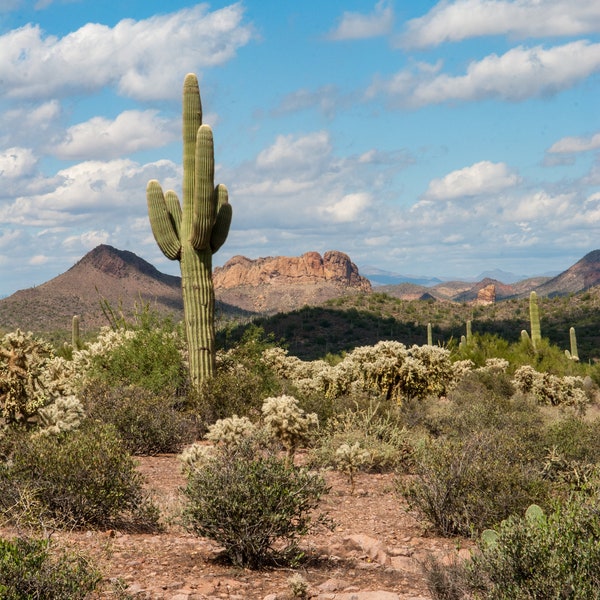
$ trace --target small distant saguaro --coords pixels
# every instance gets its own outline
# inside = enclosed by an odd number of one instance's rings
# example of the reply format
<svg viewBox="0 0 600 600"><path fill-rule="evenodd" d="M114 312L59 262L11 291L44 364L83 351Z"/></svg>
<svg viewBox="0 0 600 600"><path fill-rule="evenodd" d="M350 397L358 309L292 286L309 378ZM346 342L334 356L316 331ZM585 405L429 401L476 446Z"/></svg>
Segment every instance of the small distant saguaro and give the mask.
<svg viewBox="0 0 600 600"><path fill-rule="evenodd" d="M227 237L232 217L232 208L228 201L228 191L224 185L214 185L214 153L213 134L210 126L202 123L202 110L198 81L195 74L187 74L183 86L183 204L172 189L164 193L157 179L149 181L146 192L150 222L153 234L161 250L168 259L180 261L185 325L189 356L190 377L193 385L197 385L215 374L214 294L212 275L212 256L223 244Z"/></svg>

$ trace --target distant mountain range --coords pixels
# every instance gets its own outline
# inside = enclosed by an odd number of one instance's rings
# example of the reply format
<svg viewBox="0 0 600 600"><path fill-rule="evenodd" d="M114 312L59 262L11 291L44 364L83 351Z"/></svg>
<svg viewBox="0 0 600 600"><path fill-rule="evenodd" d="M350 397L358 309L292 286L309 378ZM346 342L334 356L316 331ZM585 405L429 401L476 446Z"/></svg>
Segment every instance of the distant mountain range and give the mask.
<svg viewBox="0 0 600 600"><path fill-rule="evenodd" d="M429 299L464 303L476 300L482 289L492 290L496 301L528 295L533 289L541 296L563 295L580 292L600 284L600 250L595 250L555 277L538 277L512 282L484 276L480 281L471 282L416 278L400 282L393 279L396 275L368 268L361 274L347 255L332 250L321 257L318 253L310 252L295 258L278 257L252 260L242 257L234 257L229 264L215 271L215 290L217 301L217 315L287 312L306 305L318 305L328 299L350 294L369 294L375 291L406 299ZM0 300L0 330L22 329L43 332L69 328L72 316L80 314L82 326L91 330L108 323L105 312L107 306L117 313L121 312L129 318L138 307L146 303L159 312L172 314L177 319L182 318L181 278L162 273L146 261L131 252L119 250L107 245L101 245L91 251L66 272L36 287L22 290ZM503 272L493 271L492 276L503 277ZM365 276L374 284L381 283L372 289Z"/></svg>

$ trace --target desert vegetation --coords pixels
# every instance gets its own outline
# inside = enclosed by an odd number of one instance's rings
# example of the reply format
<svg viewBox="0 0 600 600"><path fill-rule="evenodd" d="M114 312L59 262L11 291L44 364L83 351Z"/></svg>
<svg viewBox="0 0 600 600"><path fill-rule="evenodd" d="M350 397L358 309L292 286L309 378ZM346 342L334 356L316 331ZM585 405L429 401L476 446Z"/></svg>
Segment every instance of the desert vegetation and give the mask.
<svg viewBox="0 0 600 600"><path fill-rule="evenodd" d="M359 472L393 472L395 484L388 492L433 535L468 540L471 557L449 564L432 561L424 565L432 598L587 598L599 595L597 543L600 527L596 501L600 486L600 420L598 408L599 369L591 361L577 360L543 335L533 344L529 334L509 338L480 330L475 319L462 343L411 343L398 338L304 359L291 352L284 342L255 324L246 324L241 335L230 324L219 332L214 376L199 386L190 382L187 347L182 326L141 307L133 320L116 319L90 339L54 344L29 332L11 331L0 337L0 508L4 525L17 526L18 536L0 540L0 588L4 598L73 597L72 586L91 597L111 585L88 559L55 546L47 532L62 529L116 529L160 534L169 525L136 468L136 456L164 453L177 454L186 482L177 523L191 533L214 540L223 550L221 558L233 565L254 569L284 566L294 569L307 559L302 537L316 528L333 526L331 518L319 508L328 489L322 474L334 468L352 483Z"/></svg>

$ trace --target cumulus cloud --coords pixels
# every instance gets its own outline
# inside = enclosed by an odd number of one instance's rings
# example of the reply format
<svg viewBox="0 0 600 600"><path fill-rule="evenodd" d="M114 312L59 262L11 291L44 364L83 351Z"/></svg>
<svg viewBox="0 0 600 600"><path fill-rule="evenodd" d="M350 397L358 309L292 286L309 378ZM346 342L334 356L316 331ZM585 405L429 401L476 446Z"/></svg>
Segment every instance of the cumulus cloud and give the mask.
<svg viewBox="0 0 600 600"><path fill-rule="evenodd" d="M101 117L95 117L85 122L70 127L66 132L63 140L49 150L58 157L65 159L79 159L83 158L100 159L110 159L141 150L163 146L178 138L178 123L158 117L158 111L152 110L141 111L137 110L130 110L122 113L112 120Z"/></svg>
<svg viewBox="0 0 600 600"><path fill-rule="evenodd" d="M208 12L208 4L202 4L166 15L161 15L138 21L124 19L111 28L97 23L89 23L61 38L45 34L37 25L29 24L0 36L0 78L9 98L42 98L50 96L58 97L71 93L90 93L107 86L116 86L122 95L140 99L162 99L181 95L181 73L200 70L225 63L234 57L238 49L248 43L253 35L252 27L243 23L243 8L240 2L212 12Z"/></svg>
<svg viewBox="0 0 600 600"><path fill-rule="evenodd" d="M586 152L595 150L600 148L600 132L587 137L582 137L572 136L562 138L553 144L547 151L550 154L573 154Z"/></svg>
<svg viewBox="0 0 600 600"><path fill-rule="evenodd" d="M422 17L409 21L400 39L401 45L408 47L421 47L434 46L446 42L455 42L474 37L506 34L518 38L556 36L571 36L597 32L600 28L600 5L596 2L575 2L568 0L457 0L453 2L441 1Z"/></svg>
<svg viewBox="0 0 600 600"><path fill-rule="evenodd" d="M519 177L509 169L505 163L494 163L487 161L482 161L473 165L452 172L441 178L432 180L429 185L423 197L424 200L431 201L445 200L464 197L478 196L484 194L494 194L514 186L519 182Z"/></svg>
<svg viewBox="0 0 600 600"><path fill-rule="evenodd" d="M367 91L367 98L374 98L381 94L393 105L414 107L447 102L499 99L517 102L536 97L551 95L572 87L591 75L600 72L600 44L582 40L550 48L539 46L528 48L522 46L516 47L501 55L492 54L469 65L464 75L452 75L441 73L441 62L434 65L417 64L412 70L401 71L388 80L376 79Z"/></svg>
<svg viewBox="0 0 600 600"><path fill-rule="evenodd" d="M394 15L393 9L390 3L386 0L379 0L375 6L372 13L367 14L345 11L342 16L339 23L335 29L329 33L328 38L334 41L363 39L381 36L389 33L393 25Z"/></svg>
<svg viewBox="0 0 600 600"><path fill-rule="evenodd" d="M312 169L319 164L320 160L331 153L331 146L329 135L326 131L321 131L298 137L291 135L280 135L271 146L260 152L257 157L256 163L259 168L285 172L291 170L301 170Z"/></svg>
<svg viewBox="0 0 600 600"><path fill-rule="evenodd" d="M15 179L20 178L26 175L30 175L34 170L37 163L37 160L32 150L28 148L13 147L5 150L0 150L0 177L7 179Z"/></svg>

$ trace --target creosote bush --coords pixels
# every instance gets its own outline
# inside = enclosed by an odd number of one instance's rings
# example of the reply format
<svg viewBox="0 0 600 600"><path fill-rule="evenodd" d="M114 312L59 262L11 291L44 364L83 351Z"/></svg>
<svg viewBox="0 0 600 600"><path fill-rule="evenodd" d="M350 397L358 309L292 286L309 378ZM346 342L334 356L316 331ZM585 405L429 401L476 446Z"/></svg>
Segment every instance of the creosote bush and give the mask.
<svg viewBox="0 0 600 600"><path fill-rule="evenodd" d="M50 600L82 600L95 590L101 579L100 573L84 555L70 553L54 548L47 539L19 537L12 539L0 539L0 597L4 600L46 599Z"/></svg>
<svg viewBox="0 0 600 600"><path fill-rule="evenodd" d="M272 451L264 451L251 440L233 445L219 446L210 454L204 457L200 468L189 470L187 486L184 491L187 501L183 519L190 531L213 540L223 547L224 557L238 567L258 568L273 564L293 564L303 557L298 545L300 537L310 532L314 527L328 523L325 515L315 513L321 498L327 491L326 484L320 476L304 468L295 467Z"/></svg>
<svg viewBox="0 0 600 600"><path fill-rule="evenodd" d="M143 387L133 386L110 385L91 381L80 393L87 414L90 419L112 425L119 434L127 450L133 455L153 455L161 453L176 453L197 438L200 427L198 417L182 406L181 399L169 393L159 394Z"/></svg>
<svg viewBox="0 0 600 600"><path fill-rule="evenodd" d="M148 529L156 528L158 512L143 490L143 479L113 427L87 419L78 430L54 435L40 435L15 432L3 443L5 456L0 471L0 504L4 516L12 520L62 527L121 527ZM33 514L23 514L24 509Z"/></svg>
<svg viewBox="0 0 600 600"><path fill-rule="evenodd" d="M549 486L542 478L538 465L529 461L522 454L521 440L506 437L506 433L488 430L473 434L464 439L438 438L425 438L416 446L414 458L414 478L407 482L401 478L398 482L399 491L406 497L410 507L440 535L449 536L459 535L469 536L497 523L514 513L520 513L530 504L535 502L544 503L548 501Z"/></svg>

